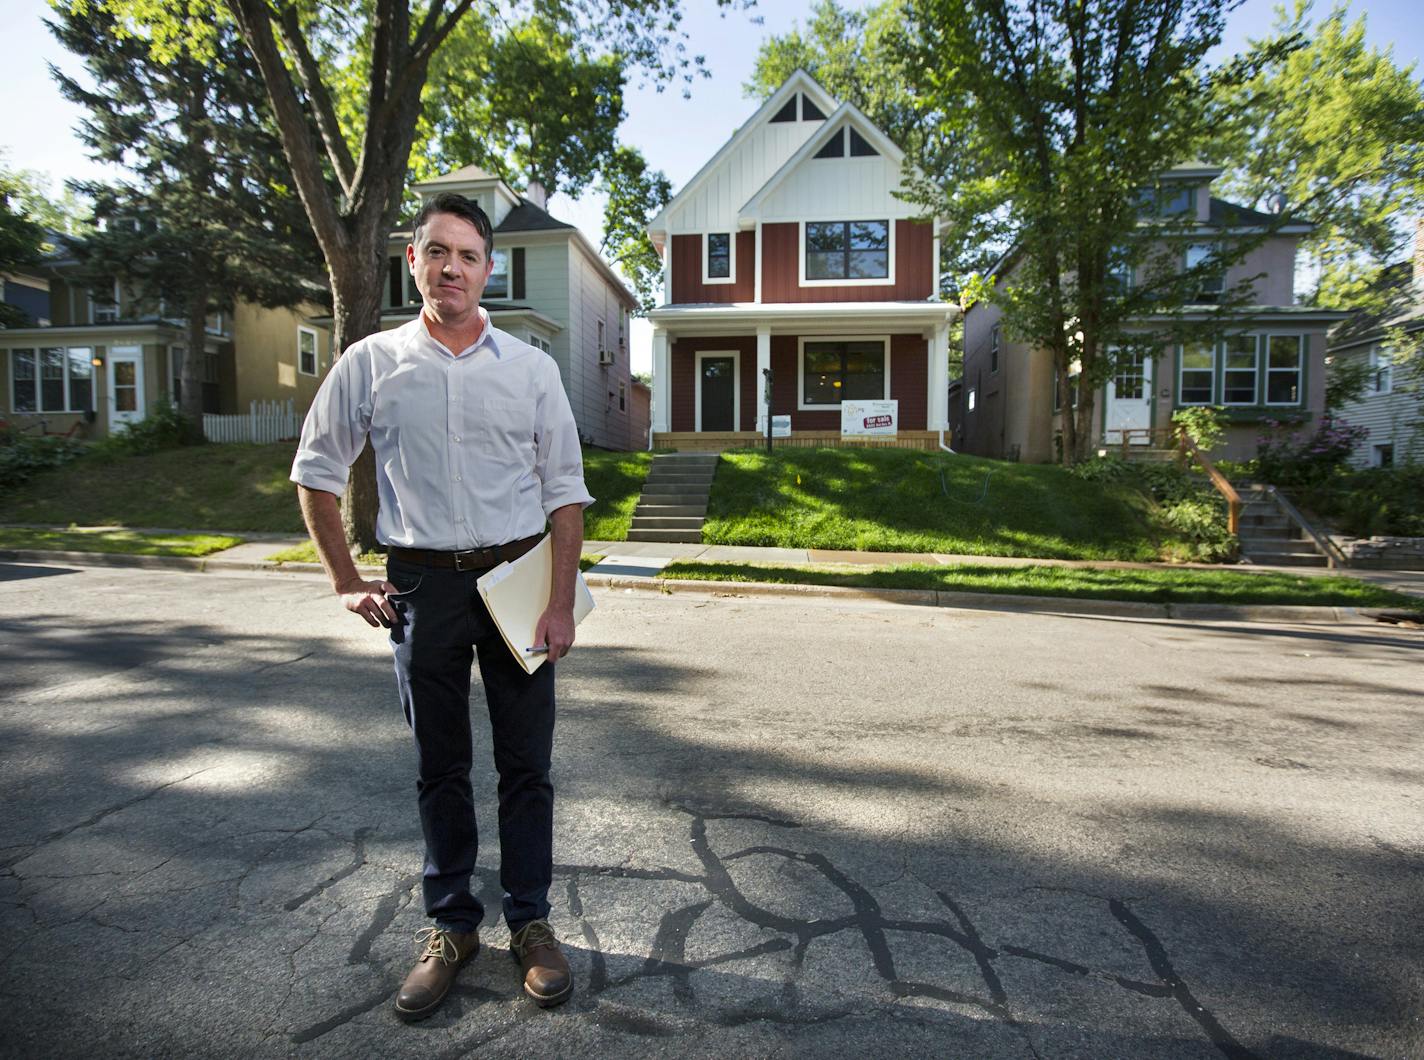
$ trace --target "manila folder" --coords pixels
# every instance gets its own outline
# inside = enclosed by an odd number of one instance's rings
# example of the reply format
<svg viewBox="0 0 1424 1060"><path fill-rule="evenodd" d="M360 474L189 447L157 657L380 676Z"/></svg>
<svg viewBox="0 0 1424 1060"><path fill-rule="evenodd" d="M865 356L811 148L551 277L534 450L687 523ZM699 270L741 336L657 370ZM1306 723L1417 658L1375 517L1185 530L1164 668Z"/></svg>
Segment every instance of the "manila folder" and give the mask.
<svg viewBox="0 0 1424 1060"><path fill-rule="evenodd" d="M552 586L552 537L546 534L539 544L515 561L501 563L477 580L477 589L505 642L527 673L533 673L547 658L546 653L533 653L535 628L550 599ZM576 572L573 614L576 625L594 608L593 599L581 574Z"/></svg>

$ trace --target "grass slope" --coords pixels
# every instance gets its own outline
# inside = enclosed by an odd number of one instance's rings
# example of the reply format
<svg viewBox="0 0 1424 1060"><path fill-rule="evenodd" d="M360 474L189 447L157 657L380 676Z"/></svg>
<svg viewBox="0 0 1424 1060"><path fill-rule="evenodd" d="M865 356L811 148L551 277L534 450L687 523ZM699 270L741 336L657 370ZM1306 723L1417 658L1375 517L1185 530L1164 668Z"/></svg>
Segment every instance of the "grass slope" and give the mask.
<svg viewBox="0 0 1424 1060"><path fill-rule="evenodd" d="M1250 574L1226 571L1104 569L1049 566L1008 567L980 565L930 566L916 563L886 568L809 568L680 561L668 565L659 575L667 579L826 585L865 588L895 588L1166 603L1206 603L1232 605L1293 605L1379 607L1424 610L1424 600L1350 578L1331 576L1298 576L1271 572Z"/></svg>
<svg viewBox="0 0 1424 1060"><path fill-rule="evenodd" d="M295 448L291 442L268 445L212 444L135 456L109 457L96 454L40 474L4 498L4 519L10 522L61 525L121 526L305 533L292 482L287 481ZM624 540L652 454L591 451L584 452L586 483L596 503L586 510L586 537L597 540Z"/></svg>
<svg viewBox="0 0 1424 1060"><path fill-rule="evenodd" d="M893 552L928 552L1071 559L1156 560L1161 548L1146 518L1147 502L1139 493L1117 485L1082 481L1058 467L1004 463L966 456L904 450L848 449L783 449L772 454L744 451L726 453L714 482L703 538L706 543Z"/></svg>
<svg viewBox="0 0 1424 1060"><path fill-rule="evenodd" d="M231 548L243 542L239 537L204 534L142 534L131 531L113 531L83 530L60 531L23 528L0 528L0 548L107 553L154 556L198 557Z"/></svg>

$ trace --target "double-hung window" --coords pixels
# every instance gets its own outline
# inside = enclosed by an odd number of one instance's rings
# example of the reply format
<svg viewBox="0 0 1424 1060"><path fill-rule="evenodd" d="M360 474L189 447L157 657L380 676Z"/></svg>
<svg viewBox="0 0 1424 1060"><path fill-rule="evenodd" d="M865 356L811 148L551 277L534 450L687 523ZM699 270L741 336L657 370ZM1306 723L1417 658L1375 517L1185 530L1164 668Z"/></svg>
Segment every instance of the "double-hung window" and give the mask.
<svg viewBox="0 0 1424 1060"><path fill-rule="evenodd" d="M706 235L705 270L705 281L729 281L732 277L732 233L710 233Z"/></svg>
<svg viewBox="0 0 1424 1060"><path fill-rule="evenodd" d="M1201 276L1192 297L1195 302L1202 304L1215 304L1220 300L1224 286L1222 274L1212 267L1212 262L1219 258L1216 248L1209 244L1191 244L1185 250L1185 266L1187 270L1207 268Z"/></svg>
<svg viewBox="0 0 1424 1060"><path fill-rule="evenodd" d="M484 299L505 299L510 297L509 251L497 249L492 252L493 267L483 293Z"/></svg>
<svg viewBox="0 0 1424 1060"><path fill-rule="evenodd" d="M874 340L805 341L802 348L802 379L801 408L812 408L838 405L845 400L882 400L888 397L888 369L885 340Z"/></svg>
<svg viewBox="0 0 1424 1060"><path fill-rule="evenodd" d="M316 330L298 325L298 369L301 374L312 376L318 375L318 363L317 336Z"/></svg>
<svg viewBox="0 0 1424 1060"><path fill-rule="evenodd" d="M1376 345L1371 347L1368 353L1368 361L1371 372L1369 379L1369 393L1373 395L1389 395L1392 391L1392 369L1393 365L1391 353Z"/></svg>
<svg viewBox="0 0 1424 1060"><path fill-rule="evenodd" d="M1181 350L1178 389L1178 400L1180 405L1209 405L1213 403L1216 362L1216 344L1212 342L1197 341L1184 345Z"/></svg>
<svg viewBox="0 0 1424 1060"><path fill-rule="evenodd" d="M11 408L16 413L50 412L81 412L93 409L93 351L91 347L50 347L38 349L14 349L9 352L12 385Z"/></svg>
<svg viewBox="0 0 1424 1060"><path fill-rule="evenodd" d="M991 328L990 343L990 370L991 374L997 373L999 369L1000 343L1000 326L996 324Z"/></svg>
<svg viewBox="0 0 1424 1060"><path fill-rule="evenodd" d="M805 224L804 278L808 281L834 281L883 280L890 278L890 222L886 220L867 221L809 222Z"/></svg>
<svg viewBox="0 0 1424 1060"><path fill-rule="evenodd" d="M1303 335L1270 335L1267 340L1268 344L1266 375L1266 405L1296 405L1301 404L1304 348Z"/></svg>
<svg viewBox="0 0 1424 1060"><path fill-rule="evenodd" d="M1258 401L1258 343L1256 335L1233 335L1226 338L1223 345L1223 364L1222 403L1228 405L1255 405Z"/></svg>

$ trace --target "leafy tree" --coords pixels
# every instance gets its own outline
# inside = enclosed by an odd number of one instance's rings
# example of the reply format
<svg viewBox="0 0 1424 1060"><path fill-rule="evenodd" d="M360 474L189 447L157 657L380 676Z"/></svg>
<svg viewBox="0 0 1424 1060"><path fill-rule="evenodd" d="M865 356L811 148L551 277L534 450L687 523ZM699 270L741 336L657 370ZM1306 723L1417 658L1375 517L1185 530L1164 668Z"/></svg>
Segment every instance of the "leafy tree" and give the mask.
<svg viewBox="0 0 1424 1060"><path fill-rule="evenodd" d="M120 277L150 312L185 317L188 331L180 379L181 413L194 426L202 420L202 356L209 313L231 309L236 297L269 306L292 305L313 297L319 258L299 203L285 183L285 168L256 73L230 25L217 28L215 57L203 62L181 53L160 61L139 38L120 36L114 15L100 9L81 16L62 10L49 27L65 48L82 58L95 86L92 90L51 67L64 95L89 111L79 134L97 160L129 169L130 177L111 184L91 181L73 185L89 199L100 225L73 244L83 277L99 288Z"/></svg>
<svg viewBox="0 0 1424 1060"><path fill-rule="evenodd" d="M39 259L45 236L44 226L35 218L27 201L28 181L25 174L12 171L0 164L0 273L35 263ZM23 326L26 322L25 315L15 307L0 302L0 327Z"/></svg>
<svg viewBox="0 0 1424 1060"><path fill-rule="evenodd" d="M1208 134L1208 110L1200 104L1221 84L1249 74L1238 62L1206 71L1203 58L1220 39L1227 0L1105 0L1045 7L1011 0L906 0L906 86L924 118L924 137L915 154L921 176L910 181L915 199L949 223L948 251L962 275L983 264L985 249L1006 252L992 299L1004 308L1006 331L1051 354L1058 374L1065 462L1087 455L1096 389L1125 355L1155 353L1160 343L1223 325L1250 297L1249 283L1225 292L1215 322L1190 323L1174 310L1194 300L1201 286L1250 249L1251 240L1234 240L1188 271L1178 267L1192 218L1161 209L1158 176L1192 156ZM1132 326L1149 314L1155 317L1151 334ZM1077 415L1070 414L1074 375L1079 377ZM1137 278L1128 286L1116 278L1130 268Z"/></svg>
<svg viewBox="0 0 1424 1060"><path fill-rule="evenodd" d="M1277 8L1277 23L1269 37L1250 46L1259 67L1252 78L1220 84L1213 100L1214 132L1207 149L1227 170L1220 185L1233 199L1253 207L1311 217L1317 227L1301 244L1302 277L1308 284L1308 302L1350 309L1382 294L1381 270L1401 254L1412 232L1412 221L1424 208L1424 94L1413 65L1397 67L1389 50L1380 51L1365 44L1365 15L1350 21L1344 4L1312 27L1308 0L1297 0L1292 12Z"/></svg>
<svg viewBox="0 0 1424 1060"><path fill-rule="evenodd" d="M655 306L660 295L663 269L661 258L649 239L646 230L647 222L660 211L671 199L671 183L661 171L649 171L642 153L631 147L622 146L615 149L601 176L601 187L607 196L604 214L604 237L601 249L632 282L645 312Z"/></svg>
<svg viewBox="0 0 1424 1060"><path fill-rule="evenodd" d="M335 8L309 0L102 0L106 8L122 12L131 31L141 34L160 55L189 51L205 56L213 54L212 28L227 17L235 21L258 66L270 100L292 176L327 265L334 308L336 348L341 350L378 329L388 234L397 220L425 89L438 51L473 7L473 0L373 0L351 8ZM548 24L597 50L617 57L623 68L642 70L661 84L681 78L687 83L702 66L701 56L688 56L681 38L679 0L543 0L538 9ZM374 548L377 503L373 457L368 449L355 468L343 513L348 539L360 548ZM749 0L717 0L718 7L749 6ZM214 4L211 21L192 18ZM67 0L72 6L87 8L92 0Z"/></svg>

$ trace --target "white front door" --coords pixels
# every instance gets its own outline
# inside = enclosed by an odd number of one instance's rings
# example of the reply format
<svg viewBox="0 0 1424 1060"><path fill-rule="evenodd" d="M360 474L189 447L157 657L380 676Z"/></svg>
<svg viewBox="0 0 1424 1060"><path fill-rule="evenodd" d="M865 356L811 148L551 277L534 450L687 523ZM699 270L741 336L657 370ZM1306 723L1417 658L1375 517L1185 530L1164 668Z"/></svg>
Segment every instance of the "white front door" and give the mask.
<svg viewBox="0 0 1424 1060"><path fill-rule="evenodd" d="M1107 382L1104 421L1105 441L1111 444L1121 444L1127 430L1126 441L1130 444L1150 445L1151 407L1153 386L1151 358L1138 354L1125 359L1120 364L1118 370Z"/></svg>
<svg viewBox="0 0 1424 1060"><path fill-rule="evenodd" d="M120 426L139 422L145 417L146 411L142 347L111 347L108 358L108 409L110 430Z"/></svg>

